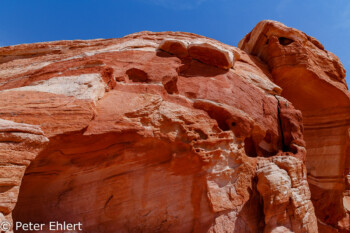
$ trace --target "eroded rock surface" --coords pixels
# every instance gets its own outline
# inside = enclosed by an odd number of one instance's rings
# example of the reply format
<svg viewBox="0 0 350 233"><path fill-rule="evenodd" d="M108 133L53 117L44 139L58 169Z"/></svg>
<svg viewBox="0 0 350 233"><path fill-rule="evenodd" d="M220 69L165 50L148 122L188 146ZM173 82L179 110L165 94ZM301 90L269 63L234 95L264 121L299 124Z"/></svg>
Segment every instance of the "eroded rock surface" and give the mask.
<svg viewBox="0 0 350 233"><path fill-rule="evenodd" d="M256 55L268 65L271 72L273 82L282 88L282 96L291 101L296 108L302 111L304 131L304 138L306 142L307 157L306 162L308 174L308 181L310 185L312 197L319 223L320 229L326 228L338 229L342 232L349 232L349 211L345 206L343 200L348 200L349 188L347 178L350 166L349 134L350 124L350 96L345 80L345 70L337 57L330 52L325 50L320 42L300 31L274 21L262 21L238 43L240 48L252 55ZM326 229L325 232L330 232Z"/></svg>
<svg viewBox="0 0 350 233"><path fill-rule="evenodd" d="M344 181L349 162L349 133L342 135L342 130L348 129L348 94L344 80L345 72L337 58L323 49L321 44L314 39L276 22L262 21L240 44L240 49L194 34L178 32L140 32L118 39L79 41L63 41L22 45L0 48L0 119L0 131L7 135L0 152L3 158L17 159L16 166L4 168L1 173L4 177L0 202L2 217L15 221L41 223L52 221L82 222L84 232L260 232L326 232L325 228L345 232L349 231L348 193L349 184ZM291 46L302 34L314 47L310 50L308 42L301 43L298 49L308 53L300 55L304 60L298 60L299 55L288 55L292 64L284 77L283 62L271 58L272 54L289 51L280 49L268 50L260 34L264 27L270 27L271 45L280 32L276 28L285 32L279 46ZM312 74L312 98L321 101L323 92L317 93L313 88L320 86L340 96L336 101L321 103L319 108L309 109L308 100L301 102L302 95L294 92L309 90L295 81L303 77L292 79L289 75L296 74L304 68ZM326 220L322 214L327 205L335 215ZM321 202L328 197L335 197L344 204L333 207L332 200ZM10 176L15 178L11 185L14 194L9 197L7 180ZM281 80L286 79L296 82L291 91ZM327 162L317 163L317 153L328 158ZM326 165L330 165L327 178L321 181ZM324 135L323 141L316 141L315 131L318 137ZM328 115L316 115L325 108ZM334 174L338 174L337 182L333 182ZM19 138L17 130L26 135Z"/></svg>
<svg viewBox="0 0 350 233"><path fill-rule="evenodd" d="M25 171L28 166L36 157L47 143L48 139L43 134L42 130L37 126L29 125L30 124L16 123L11 121L0 119L0 161L1 165L0 176L0 220L2 223L6 222L12 222L12 212L15 207L20 189L22 179L24 175ZM1 225L1 230L6 229L7 225ZM7 231L12 233L12 230Z"/></svg>

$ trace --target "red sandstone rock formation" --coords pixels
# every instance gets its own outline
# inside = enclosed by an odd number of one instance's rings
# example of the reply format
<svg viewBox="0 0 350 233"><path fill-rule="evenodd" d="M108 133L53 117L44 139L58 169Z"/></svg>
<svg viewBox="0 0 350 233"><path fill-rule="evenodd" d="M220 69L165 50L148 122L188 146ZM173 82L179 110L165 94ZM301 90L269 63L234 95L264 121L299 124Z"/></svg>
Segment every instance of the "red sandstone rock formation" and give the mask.
<svg viewBox="0 0 350 233"><path fill-rule="evenodd" d="M240 42L239 49L195 34L167 32L163 33L141 32L118 39L82 41L63 41L22 45L0 48L0 119L0 152L2 156L0 218L16 222L47 223L51 221L82 222L84 232L214 232L349 232L349 184L345 180L349 165L350 137L349 130L349 94L344 80L345 72L337 58L323 49L320 43L298 31L273 21L263 21Z"/></svg>
<svg viewBox="0 0 350 233"><path fill-rule="evenodd" d="M280 23L272 21L262 21L239 43L239 47L248 53L257 56L268 65L272 76L272 81L283 89L282 96L291 101L296 108L302 111L304 130L304 138L306 142L307 156L306 163L308 174L308 181L310 185L313 201L318 219L320 231L329 232L349 232L350 228L350 211L348 204L350 187L347 178L350 166L349 134L350 124L350 95L345 80L345 70L337 57L324 49L320 42L300 31L287 27Z"/></svg>

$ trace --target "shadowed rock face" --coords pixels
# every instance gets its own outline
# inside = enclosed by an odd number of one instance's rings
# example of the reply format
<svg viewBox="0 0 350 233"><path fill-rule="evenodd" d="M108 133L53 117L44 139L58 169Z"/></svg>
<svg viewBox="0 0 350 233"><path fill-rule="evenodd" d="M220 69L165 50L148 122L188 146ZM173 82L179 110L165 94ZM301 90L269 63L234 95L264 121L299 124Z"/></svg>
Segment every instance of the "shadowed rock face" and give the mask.
<svg viewBox="0 0 350 233"><path fill-rule="evenodd" d="M344 172L349 166L344 161L349 152L349 133L342 136L340 128L348 129L348 94L341 65L334 55L329 55L315 39L275 22L263 21L239 44L242 50L211 39L189 33L173 32L158 33L148 32L135 33L119 39L80 41L63 41L22 45L0 48L0 118L0 152L3 157L17 158L16 162L4 160L4 168L0 175L1 196L0 205L1 218L20 222L46 223L53 221L82 222L84 232L217 232L325 232L337 229L345 232L349 231L347 209L349 205ZM282 69L289 61L271 61L271 55L285 50L278 46L293 46L299 37L307 38L314 50L309 49L308 42L300 42L299 51L308 51L304 60L290 57L291 64ZM270 28L271 46L276 42L277 49L268 49L260 34L264 27ZM326 88L329 93L342 94L334 101L322 100L322 93L317 93L313 88ZM302 77L293 78L283 73L298 74L311 74L310 87L298 86ZM303 102L304 90L312 89L309 97ZM287 33L277 37L282 30L293 31L294 38ZM317 154L328 158L327 163L318 161ZM33 154L28 158L19 155L24 152ZM318 143L314 134L325 137ZM325 220L325 208L329 208L329 217ZM331 120L320 114L326 111ZM282 85L291 79L292 85ZM17 131L26 133L19 138ZM335 172L340 176L333 182ZM325 164L332 164L325 172ZM309 108L319 100L319 105Z"/></svg>

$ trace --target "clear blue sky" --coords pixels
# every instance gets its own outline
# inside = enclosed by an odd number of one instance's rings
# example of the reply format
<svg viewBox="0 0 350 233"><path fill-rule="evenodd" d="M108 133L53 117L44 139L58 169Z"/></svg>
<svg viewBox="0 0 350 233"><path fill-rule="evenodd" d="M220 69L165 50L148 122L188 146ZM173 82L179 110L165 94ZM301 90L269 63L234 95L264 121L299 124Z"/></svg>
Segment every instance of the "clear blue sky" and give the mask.
<svg viewBox="0 0 350 233"><path fill-rule="evenodd" d="M191 32L210 37L231 45L237 45L238 41L255 26L258 21L265 19L271 19L279 21L289 26L299 29L316 38L324 45L326 49L336 54L341 60L350 75L350 0L226 0L0 0L0 46L4 46L16 44L58 40L106 38L117 38L135 32L146 30L155 31L182 31ZM346 82L350 83L349 77Z"/></svg>

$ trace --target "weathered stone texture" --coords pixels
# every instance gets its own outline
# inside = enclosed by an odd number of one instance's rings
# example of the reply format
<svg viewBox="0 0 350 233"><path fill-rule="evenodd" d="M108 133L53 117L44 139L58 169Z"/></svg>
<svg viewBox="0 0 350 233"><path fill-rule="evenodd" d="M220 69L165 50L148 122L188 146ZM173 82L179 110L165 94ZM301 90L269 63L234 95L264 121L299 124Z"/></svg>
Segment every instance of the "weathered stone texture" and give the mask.
<svg viewBox="0 0 350 233"><path fill-rule="evenodd" d="M316 39L274 21L262 21L240 43L238 48L226 45L214 40L193 34L178 32L140 32L118 39L79 41L62 41L20 45L0 48L0 153L1 157L0 184L0 218L12 221L46 223L53 220L59 221L82 222L84 232L252 232L349 232L350 186L346 176L350 166L350 98L344 78L345 71L336 56L326 51Z"/></svg>

